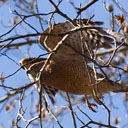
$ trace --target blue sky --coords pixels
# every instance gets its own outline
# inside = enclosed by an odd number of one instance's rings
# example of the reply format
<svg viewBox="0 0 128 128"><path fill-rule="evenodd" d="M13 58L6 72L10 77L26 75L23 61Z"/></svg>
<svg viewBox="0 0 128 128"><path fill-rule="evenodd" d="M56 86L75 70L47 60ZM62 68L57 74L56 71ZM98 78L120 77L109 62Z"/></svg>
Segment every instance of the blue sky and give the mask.
<svg viewBox="0 0 128 128"><path fill-rule="evenodd" d="M20 13L20 9L14 6L14 2L10 0L8 2L0 7L0 20L4 25L0 24L0 34L2 34L6 32L11 28L6 27L5 25L11 25L12 20L14 16L14 14L12 14L10 10L14 11L15 10ZM105 23L104 27L110 28L110 16L104 9L102 1L98 1L98 2L88 9L87 10L87 11L82 13L82 18L87 18L92 15L95 14L94 20L104 21ZM14 49L7 51L7 55L13 59L18 63L20 59L26 57L27 50L30 49L29 52L29 56L34 57L35 57L45 52L40 48L39 44L35 44L31 46L24 46L18 49ZM122 98L122 94L117 94L113 96L112 95L112 99L114 104L118 109L113 108L112 106L112 118L116 117L120 117L121 119L120 124L121 126L125 124L126 121L127 123L127 115L124 108ZM26 74L23 70L21 70L13 76L7 79L5 83L6 85L14 87L19 87L25 84L29 83L29 81ZM99 112L95 113L93 112L88 109L84 103L81 107L84 112L90 116L93 120L98 121L102 121L106 123L107 123L107 113L102 106L98 105L98 107L96 110ZM15 63L11 61L7 58L3 56L0 56L0 73L4 72L5 77L6 76L12 73L18 69L20 67L15 64ZM0 124L4 124L4 128L9 127L9 120L13 118L15 119L16 117L16 111L10 112L6 112L4 109L0 114ZM65 0L64 0L60 6L60 9L65 13L71 18L75 18L76 17L76 13L73 7ZM47 0L38 0L39 4L38 3L40 12L45 13L53 10L53 8L49 3ZM62 126L69 127L69 126L73 127L71 117L71 112L67 113L62 120L60 116L60 118ZM26 20L33 25L40 32L42 31L39 23L37 19L33 17ZM29 97L23 101L24 108L26 108L29 112L30 106L30 97ZM67 102L66 101L62 99L59 95L56 96L57 100L57 105L63 105ZM83 116L75 107L75 111L84 122L88 122L87 117ZM55 15L55 22L63 22L66 20L59 15ZM25 34L25 30L23 30L22 26L20 26L16 28L17 33L20 34ZM74 0L76 6L78 7L79 3L82 3L82 7L86 2L86 0ZM115 5L114 5L114 9L115 9L114 13L117 15L118 14L122 14L122 13L119 8ZM108 105L110 101L108 95L105 95L104 102ZM5 93L5 92L1 87L0 89L0 97L2 97ZM120 0L121 4L125 7L125 5L128 1L124 0ZM114 0L106 0L106 4L110 3L114 4ZM29 27L23 24L27 30L28 29L30 32L34 32ZM12 31L9 35L9 36L13 36L15 33L15 31ZM35 91L34 94L35 99L38 98L37 94ZM52 124L55 128L59 128L57 127L56 122ZM22 121L21 126L22 128L26 124ZM18 110L18 101L16 104L16 110ZM30 118L31 117L27 114L26 113L26 118ZM46 20L50 17L46 16L44 17ZM81 125L77 120L78 124L78 127L83 125ZM47 25L44 25L44 28L47 28ZM38 37L34 38L38 40ZM30 90L25 93L29 93ZM15 42L16 44L19 40ZM20 41L24 41L25 40L21 40ZM15 100L14 96L11 100L14 98ZM0 104L1 108L2 104ZM113 125L113 121L111 121L112 123ZM7 34L6 39L8 36ZM7 123L4 122L7 121Z"/></svg>

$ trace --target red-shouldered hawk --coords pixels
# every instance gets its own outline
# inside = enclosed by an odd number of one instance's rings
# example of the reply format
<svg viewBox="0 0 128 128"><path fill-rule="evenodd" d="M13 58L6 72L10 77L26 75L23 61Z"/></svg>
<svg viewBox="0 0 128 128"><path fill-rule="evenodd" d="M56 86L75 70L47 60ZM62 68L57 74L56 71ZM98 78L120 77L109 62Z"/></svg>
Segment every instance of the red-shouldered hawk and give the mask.
<svg viewBox="0 0 128 128"><path fill-rule="evenodd" d="M56 52L52 54L52 55L48 62L47 62L43 71L39 72L42 67L43 67L45 59L41 58L27 58L21 60L20 63L31 76L35 78L36 76L36 80L40 80L42 84L45 88L45 86L52 88L51 90L55 90L55 92L50 96L54 96L58 89L59 90L64 91L70 93L80 95L84 94L86 95L91 94L93 95L94 88L98 94L101 94L106 93L110 91L117 92L124 92L128 91L128 87L124 86L101 77L103 75L96 73L98 74L95 74L92 68L87 65L88 61L86 57L93 58L93 50L95 49L102 48L100 47L106 48L110 47L110 44L113 43L113 39L110 38L106 36L93 25L97 24L103 23L101 22L92 22L85 20L80 20L78 23L78 20L73 20L74 25L68 21L63 23L60 23L56 24L49 28L44 31L39 40L41 45L49 52L50 52L55 49L59 42L63 40L62 44L60 46ZM71 33L69 32L77 26L81 26L79 25L84 26L86 25L90 27L90 28L84 30L76 31ZM69 33L69 35L65 39L63 33ZM85 55L86 56L84 58L81 54ZM97 75L97 79L93 76ZM32 61L34 59L36 60L36 62ZM40 76L36 74L41 73ZM50 33L47 36L46 33ZM51 36L50 34L55 34Z"/></svg>

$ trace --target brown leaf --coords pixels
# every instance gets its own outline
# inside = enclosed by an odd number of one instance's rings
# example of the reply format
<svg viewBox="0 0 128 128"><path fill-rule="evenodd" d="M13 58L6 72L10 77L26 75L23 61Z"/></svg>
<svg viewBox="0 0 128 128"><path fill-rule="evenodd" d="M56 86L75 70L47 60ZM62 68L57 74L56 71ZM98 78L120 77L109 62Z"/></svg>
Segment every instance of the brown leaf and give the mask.
<svg viewBox="0 0 128 128"><path fill-rule="evenodd" d="M115 18L118 22L117 23L123 30L126 26L125 20L127 18L123 15L115 15Z"/></svg>
<svg viewBox="0 0 128 128"><path fill-rule="evenodd" d="M4 84L5 78L4 76L0 76L0 80L2 84L3 82Z"/></svg>
<svg viewBox="0 0 128 128"><path fill-rule="evenodd" d="M10 110L10 106L8 104L5 108L6 111L9 111Z"/></svg>
<svg viewBox="0 0 128 128"><path fill-rule="evenodd" d="M116 118L118 117L114 118L114 122L117 126L118 122L119 124L120 118Z"/></svg>
<svg viewBox="0 0 128 128"><path fill-rule="evenodd" d="M125 23L125 16L123 15L115 15L115 19L119 22L116 23L119 25L123 23L124 21Z"/></svg>
<svg viewBox="0 0 128 128"><path fill-rule="evenodd" d="M10 125L12 128L15 124L15 121L13 120L10 121Z"/></svg>
<svg viewBox="0 0 128 128"><path fill-rule="evenodd" d="M13 25L15 25L18 21L18 17L16 15L13 20Z"/></svg>

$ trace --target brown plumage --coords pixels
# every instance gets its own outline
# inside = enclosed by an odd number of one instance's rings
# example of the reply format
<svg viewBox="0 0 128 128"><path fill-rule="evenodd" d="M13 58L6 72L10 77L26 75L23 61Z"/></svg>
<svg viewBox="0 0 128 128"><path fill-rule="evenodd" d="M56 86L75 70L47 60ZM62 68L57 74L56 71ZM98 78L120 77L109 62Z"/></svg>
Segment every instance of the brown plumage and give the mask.
<svg viewBox="0 0 128 128"><path fill-rule="evenodd" d="M103 22L93 22L91 21L87 23L86 24L87 20L73 20L73 23L78 26L75 26L71 23L69 21L62 23L60 23L56 24L45 30L41 36L40 35L39 41L42 46L49 52L53 50L56 46L63 38L65 36L62 34L70 31L76 28L76 27L80 27L80 23L82 27L90 27L90 28L83 30L70 33L68 37L67 37L63 43L63 44L60 48L59 53L56 55L65 54L77 54L78 57L78 53L74 52L73 48L74 49L80 53L84 53L89 56L88 49L91 51L96 48L101 48L101 47L105 48L109 48L111 47L110 44L113 43L113 39L106 36L102 29L100 29L97 27L94 26L101 23L102 24ZM55 34L57 35L50 35L46 36L44 33ZM69 47L70 45L71 47L71 48ZM61 34L63 35L60 35Z"/></svg>
<svg viewBox="0 0 128 128"><path fill-rule="evenodd" d="M84 61L77 58L69 58L71 59L65 58L61 58L63 59L51 60L50 62L46 67L41 74L41 81L44 85L48 85L50 87L56 88L56 89L74 94L80 95L83 94L92 94L93 92L92 86L94 85L94 86L98 93L106 93L110 91L119 92L128 91L128 87L121 85L117 83L112 82L105 79L99 79L96 81L94 77L94 73L92 69L88 66L86 68ZM38 77L37 73L38 74L40 70L43 65L45 60L42 57L42 61L37 59L37 62L33 64L28 68L23 64L30 63L32 62L29 60L35 59L37 58L25 58L20 61L20 63L24 68L27 72L27 73L32 75L34 77ZM97 74L97 78L99 76L101 76L101 74Z"/></svg>
<svg viewBox="0 0 128 128"><path fill-rule="evenodd" d="M87 25L92 27L92 28L73 33L65 38L64 35L54 36L47 35L49 36L47 36L42 34L40 37L39 41L42 46L49 52L55 49L59 42L63 40L63 42L56 52L54 53L46 64L44 69L39 76L37 75L44 64L44 59L39 58L36 62L32 63L29 61L34 58L28 58L22 59L20 62L21 64L24 68L28 65L24 65L27 61L31 64L33 64L33 66L29 66L29 68L27 68L27 72L28 72L32 75L33 71L35 73L36 79L41 81L42 85L47 85L45 86L50 87L73 94L82 95L82 94L87 95L89 94L94 95L94 89L97 94L101 94L106 93L110 91L117 92L124 92L128 91L128 87L124 86L101 77L102 75L97 73L97 78L96 80L95 75L93 69L87 65L88 63L88 58L81 56L81 54L83 54L91 58L92 58L94 54L93 51L95 49L102 48L100 47L106 48L110 47L110 44L113 43L113 39L110 38L106 36L95 27L93 29L93 25L87 24L85 22L82 22L82 26ZM49 28L44 31L44 33L61 34L70 31L76 27L68 21L64 23L60 23L56 24ZM75 25L80 26L79 22L74 20Z"/></svg>

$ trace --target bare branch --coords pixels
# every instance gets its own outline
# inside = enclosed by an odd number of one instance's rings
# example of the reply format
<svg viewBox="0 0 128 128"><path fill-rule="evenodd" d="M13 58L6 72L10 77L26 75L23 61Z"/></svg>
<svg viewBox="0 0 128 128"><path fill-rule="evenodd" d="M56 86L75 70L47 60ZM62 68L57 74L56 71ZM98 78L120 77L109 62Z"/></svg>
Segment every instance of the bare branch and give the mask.
<svg viewBox="0 0 128 128"><path fill-rule="evenodd" d="M73 110L72 106L69 95L70 94L66 93L69 105L69 109L71 112L72 118L73 120L74 128L77 128L76 122Z"/></svg>
<svg viewBox="0 0 128 128"><path fill-rule="evenodd" d="M99 0L91 0L90 2L83 7L82 8L78 8L78 12L77 12L79 16L81 12L85 10Z"/></svg>

